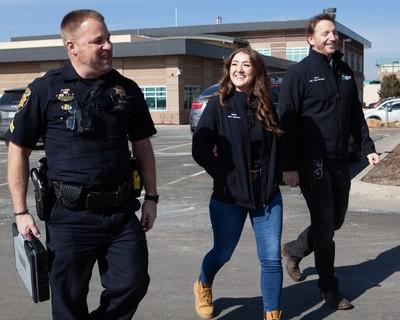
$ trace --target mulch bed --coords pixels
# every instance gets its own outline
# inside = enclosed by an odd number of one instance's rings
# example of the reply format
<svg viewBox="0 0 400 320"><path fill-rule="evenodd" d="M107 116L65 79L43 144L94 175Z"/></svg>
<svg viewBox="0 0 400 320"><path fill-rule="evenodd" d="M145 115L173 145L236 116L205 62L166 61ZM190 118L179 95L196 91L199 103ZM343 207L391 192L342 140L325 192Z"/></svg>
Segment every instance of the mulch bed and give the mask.
<svg viewBox="0 0 400 320"><path fill-rule="evenodd" d="M395 147L391 153L390 153L366 175L361 179L362 181L377 184L385 185L400 186L400 144Z"/></svg>

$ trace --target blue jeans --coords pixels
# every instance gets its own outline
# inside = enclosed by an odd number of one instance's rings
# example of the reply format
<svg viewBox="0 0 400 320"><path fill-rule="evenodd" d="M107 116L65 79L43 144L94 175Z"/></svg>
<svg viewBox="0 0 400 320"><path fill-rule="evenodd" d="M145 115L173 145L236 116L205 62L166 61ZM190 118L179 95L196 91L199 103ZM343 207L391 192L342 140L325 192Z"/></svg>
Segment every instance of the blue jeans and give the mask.
<svg viewBox="0 0 400 320"><path fill-rule="evenodd" d="M210 217L213 230L214 242L213 248L208 252L204 258L201 269L200 278L201 282L211 284L216 274L223 265L229 261L240 238L247 215L249 213L256 240L257 249L261 272L261 287L264 311L280 310L282 283L283 279L280 249L282 228L282 197L278 191L268 206L255 210L251 210L234 204L230 204L211 198L209 207L210 209Z"/></svg>

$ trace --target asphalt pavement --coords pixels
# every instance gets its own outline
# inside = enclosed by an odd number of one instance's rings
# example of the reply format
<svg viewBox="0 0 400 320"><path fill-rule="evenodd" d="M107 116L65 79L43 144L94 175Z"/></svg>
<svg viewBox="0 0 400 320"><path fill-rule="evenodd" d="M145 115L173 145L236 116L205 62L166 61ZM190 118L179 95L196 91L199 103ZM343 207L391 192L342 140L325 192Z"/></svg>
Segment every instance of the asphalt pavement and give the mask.
<svg viewBox="0 0 400 320"><path fill-rule="evenodd" d="M312 257L308 257L300 263L307 277L303 282L295 283L284 273L283 303L283 319L384 320L398 320L400 316L400 200L400 187L380 186L364 183L359 179L370 169L362 164L353 165L354 176L349 209L345 224L336 234L336 268L343 292L354 303L355 309L348 311L332 311L323 304L317 285L317 278ZM211 179L193 161L191 155L191 137L188 126L159 126L157 135L152 140L156 156L160 199L156 224L148 234L151 282L148 293L140 305L134 319L143 320L165 319L178 320L199 320L194 311L192 289L193 281L198 275L201 260L211 245L212 237L208 215L208 202L211 190ZM259 282L259 269L253 233L249 221L247 221L239 244L232 259L219 273L214 283L213 294L217 314L215 319L234 320L262 320L262 312ZM36 320L51 319L50 302L33 304L14 268L11 237L12 213L6 180L6 148L1 144L0 151L0 320L16 320L25 319ZM283 242L293 239L309 222L309 215L303 198L298 188L291 188L283 186L282 191L284 202L284 217ZM400 142L400 129L370 130L379 152L387 152ZM90 309L96 308L101 290L98 272L94 269L88 300ZM33 151L32 165L41 157L43 151ZM28 197L29 209L34 209L33 195L30 189Z"/></svg>

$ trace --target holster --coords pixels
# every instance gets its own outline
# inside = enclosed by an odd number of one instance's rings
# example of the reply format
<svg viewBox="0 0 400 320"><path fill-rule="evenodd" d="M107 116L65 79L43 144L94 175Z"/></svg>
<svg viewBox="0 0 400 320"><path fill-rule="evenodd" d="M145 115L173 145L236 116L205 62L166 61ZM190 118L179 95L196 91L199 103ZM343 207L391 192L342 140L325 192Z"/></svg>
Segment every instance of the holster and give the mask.
<svg viewBox="0 0 400 320"><path fill-rule="evenodd" d="M47 162L45 157L39 160L37 168L32 168L30 172L30 176L32 181L35 197L36 210L38 218L43 221L46 221L55 202L55 198L48 183L47 176Z"/></svg>

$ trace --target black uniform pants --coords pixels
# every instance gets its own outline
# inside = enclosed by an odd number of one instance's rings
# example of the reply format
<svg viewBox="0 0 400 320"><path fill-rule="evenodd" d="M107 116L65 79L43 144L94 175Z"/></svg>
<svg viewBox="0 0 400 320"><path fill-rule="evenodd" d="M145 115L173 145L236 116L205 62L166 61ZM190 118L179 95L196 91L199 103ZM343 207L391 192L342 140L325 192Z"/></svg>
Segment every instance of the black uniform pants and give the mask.
<svg viewBox="0 0 400 320"><path fill-rule="evenodd" d="M134 204L130 203L118 209L112 209L92 211L74 211L66 209L57 201L46 225L49 260L51 294L53 319L84 320L88 319L127 320L132 318L140 302L146 293L149 284L148 267L148 254L145 234L133 209ZM93 267L97 260L101 281L104 290L101 295L99 307L89 314L87 303L87 296Z"/></svg>
<svg viewBox="0 0 400 320"><path fill-rule="evenodd" d="M334 290L338 289L338 280L335 275L334 268L335 252L334 231L339 229L343 224L348 205L350 186L350 177L348 163L330 161L312 160L304 163L299 173L300 183L301 190L308 206L311 218L311 225L300 234L297 239L287 244L286 247L289 254L296 257L302 258L314 251L315 260L315 264L319 277L319 286L323 291Z"/></svg>

